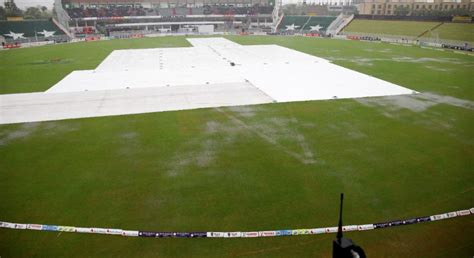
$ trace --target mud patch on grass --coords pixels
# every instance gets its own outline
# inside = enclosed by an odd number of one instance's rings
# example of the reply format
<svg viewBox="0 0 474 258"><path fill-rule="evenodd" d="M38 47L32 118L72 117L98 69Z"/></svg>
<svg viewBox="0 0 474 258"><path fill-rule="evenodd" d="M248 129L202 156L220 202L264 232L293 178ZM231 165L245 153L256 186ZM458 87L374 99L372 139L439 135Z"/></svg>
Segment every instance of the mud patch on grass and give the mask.
<svg viewBox="0 0 474 258"><path fill-rule="evenodd" d="M119 133L116 137L116 143L117 143L119 147L114 150L121 156L128 158L135 155L139 154L142 149L141 147L140 149L140 142L138 141L139 133L132 131L127 131Z"/></svg>
<svg viewBox="0 0 474 258"><path fill-rule="evenodd" d="M266 117L260 120L254 120L246 121L242 118L234 115L222 109L217 110L228 117L235 128L236 126L247 133L251 133L259 137L263 140L273 145L278 149L298 160L304 164L312 164L316 162L313 152L306 140L303 134L302 134L295 128L300 124L296 118L280 117ZM296 143L297 147L293 148L284 143Z"/></svg>
<svg viewBox="0 0 474 258"><path fill-rule="evenodd" d="M121 134L120 133L120 137L125 140L131 140L135 139L138 135L138 133L134 132L126 132Z"/></svg>
<svg viewBox="0 0 474 258"><path fill-rule="evenodd" d="M224 150L233 148L239 141L243 137L256 136L269 144L273 145L275 149L288 155L305 164L312 164L316 162L314 152L308 143L304 135L295 128L300 125L298 119L276 116L271 116L260 119L255 119L256 111L254 107L235 107L226 109L216 108L216 110L226 116L228 119L218 121L214 120L207 121L203 129L203 134L185 143L173 156L169 164L168 175L174 177L193 168L210 168L218 160L220 153ZM302 127L315 126L306 122Z"/></svg>
<svg viewBox="0 0 474 258"><path fill-rule="evenodd" d="M28 63L23 64L25 65L41 65L58 64L68 64L73 62L73 59L54 58L53 58L52 59L42 60L35 60Z"/></svg>
<svg viewBox="0 0 474 258"><path fill-rule="evenodd" d="M454 123L457 121L454 119L448 118L442 115L435 112L433 112L428 115L423 116L423 119L420 119L414 122L417 124L426 126L430 128L441 128L446 130L453 129L454 127Z"/></svg>
<svg viewBox="0 0 474 258"><path fill-rule="evenodd" d="M239 116L246 117L251 117L255 116L256 108L257 107L247 106L237 106L235 107L231 107L229 108L232 112L240 114L239 115Z"/></svg>
<svg viewBox="0 0 474 258"><path fill-rule="evenodd" d="M394 96L381 97L365 98L355 99L360 103L369 106L373 106L384 107L385 110L392 111L397 111L403 109L407 109L416 112L422 112L435 105L443 104L469 109L474 109L474 102L472 101L460 99L454 97L448 96L443 96L432 93L420 93L418 94Z"/></svg>
<svg viewBox="0 0 474 258"><path fill-rule="evenodd" d="M340 57L328 57L326 58L332 62L337 61L342 61L351 62L359 65L366 66L372 66L376 62L385 62L390 61L394 62L411 63L429 63L448 64L463 65L468 66L472 65L470 62L455 58L425 58L401 57L397 56L389 58L369 58L361 56L357 56L352 58ZM381 51L376 51L379 52Z"/></svg>
<svg viewBox="0 0 474 258"><path fill-rule="evenodd" d="M423 58L403 57L393 57L392 60L398 62L417 63L427 63L431 62L434 63L453 64L458 64L462 65L468 62L455 58Z"/></svg>
<svg viewBox="0 0 474 258"><path fill-rule="evenodd" d="M75 126L72 122L68 121L69 122L42 122L41 125L41 129L45 136L54 136L61 133L73 132L79 130L77 126Z"/></svg>
<svg viewBox="0 0 474 258"><path fill-rule="evenodd" d="M352 124L348 122L342 121L340 121L326 125L332 131L338 134L342 135L346 135L348 138L356 140L361 139L369 137L368 136L358 128L357 128Z"/></svg>
<svg viewBox="0 0 474 258"><path fill-rule="evenodd" d="M392 51L392 49L384 48L386 49L372 49L368 48L370 49L364 49L364 51L374 53L372 52L385 53L391 53Z"/></svg>
<svg viewBox="0 0 474 258"><path fill-rule="evenodd" d="M31 123L25 123L21 125L15 129L10 129L0 133L0 145L6 145L15 140L20 139L27 138L33 134L33 133L37 133L42 136L47 137L55 137L59 134L76 131L79 129L71 123L67 122L33 122Z"/></svg>
<svg viewBox="0 0 474 258"><path fill-rule="evenodd" d="M169 164L168 173L169 176L174 177L178 176L184 171L190 168L196 167L199 168L205 168L211 166L215 160L216 156L220 149L222 144L218 141L210 137L209 138L200 140L201 139L195 139L190 142L186 143L181 150L176 153L171 160Z"/></svg>
<svg viewBox="0 0 474 258"><path fill-rule="evenodd" d="M425 67L431 70L443 72L448 72L454 70L449 68L445 68L434 66L430 66L429 65L425 66Z"/></svg>
<svg viewBox="0 0 474 258"><path fill-rule="evenodd" d="M3 146L8 144L13 141L20 139L24 139L27 138L37 130L39 126L39 123L25 123L20 126L16 129L6 130L8 131L2 132L0 134L0 146Z"/></svg>

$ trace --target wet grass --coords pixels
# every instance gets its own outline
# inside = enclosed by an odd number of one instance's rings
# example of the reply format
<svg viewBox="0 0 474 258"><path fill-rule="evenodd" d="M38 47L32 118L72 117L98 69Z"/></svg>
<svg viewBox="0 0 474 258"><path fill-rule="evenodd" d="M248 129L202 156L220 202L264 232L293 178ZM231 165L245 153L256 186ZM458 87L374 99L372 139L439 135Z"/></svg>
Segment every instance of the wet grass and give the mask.
<svg viewBox="0 0 474 258"><path fill-rule="evenodd" d="M474 24L468 23L443 23L442 25L431 31L436 25L440 24L440 22L401 21L368 20L358 19L354 19L344 30L345 33L363 33L369 35L390 35L403 36L416 37L427 31L428 31L422 38L453 40L474 43Z"/></svg>
<svg viewBox="0 0 474 258"><path fill-rule="evenodd" d="M84 42L68 44L50 45L39 47L9 50L0 52L0 94L45 91L74 70L81 70L94 69L108 55L115 49L146 48L191 46L183 37L168 37L160 40L150 38L119 40L115 40L95 42Z"/></svg>
<svg viewBox="0 0 474 258"><path fill-rule="evenodd" d="M229 37L242 44L277 44L330 59L336 63L423 92L453 98L448 101L420 104L428 99L406 99L403 103L374 97L371 101L339 100L260 105L241 108L206 109L0 126L0 219L6 221L164 231L235 231L319 227L337 225L338 193L346 193L345 224L369 223L420 216L473 207L474 113L470 104L474 99L470 74L474 57L413 47L346 41L272 37ZM47 232L0 230L0 257L58 256L77 257L131 256L164 257L213 257L236 256L281 257L330 257L332 235L259 239L145 239ZM472 216L432 223L348 234L372 257L470 257L474 251ZM70 69L81 63L88 70L101 61L84 53L75 57ZM168 45L172 41L185 46L184 38L145 40L142 47ZM25 58L20 50L9 51L8 55L18 54L26 62L49 59L38 48L39 54L29 48L30 58ZM124 47L122 41L92 43L95 49L111 43L103 52L104 58L111 49ZM41 87L31 84L30 91L44 90L48 81L60 77L51 71ZM425 66L447 67L456 69L457 77L442 71L433 72ZM21 92L24 78L12 82L10 92ZM370 64L352 61L350 57L371 57ZM314 162L304 163L297 156L312 157ZM55 55L66 59L68 50ZM467 105L455 105L460 98ZM403 57L403 62L393 59Z"/></svg>

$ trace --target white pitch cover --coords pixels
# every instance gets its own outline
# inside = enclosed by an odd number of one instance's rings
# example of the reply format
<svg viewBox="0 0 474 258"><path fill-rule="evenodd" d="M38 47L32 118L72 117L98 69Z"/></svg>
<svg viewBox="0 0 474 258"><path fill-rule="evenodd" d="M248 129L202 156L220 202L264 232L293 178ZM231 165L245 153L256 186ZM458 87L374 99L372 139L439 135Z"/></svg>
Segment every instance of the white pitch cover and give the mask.
<svg viewBox="0 0 474 258"><path fill-rule="evenodd" d="M45 92L37 93L13 94L0 95L0 124L46 121L77 118L146 113L216 107L262 104L276 102L286 102L411 94L415 91L331 63L327 60L284 47L273 45L244 46L223 38L189 38L193 47L143 49L115 50L94 70L74 71Z"/></svg>

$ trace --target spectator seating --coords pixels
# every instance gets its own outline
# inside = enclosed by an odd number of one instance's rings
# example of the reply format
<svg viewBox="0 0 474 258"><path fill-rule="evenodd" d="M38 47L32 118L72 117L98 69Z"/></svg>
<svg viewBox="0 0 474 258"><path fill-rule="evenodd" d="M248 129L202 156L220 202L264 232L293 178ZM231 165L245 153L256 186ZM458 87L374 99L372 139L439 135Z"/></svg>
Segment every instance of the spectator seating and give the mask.
<svg viewBox="0 0 474 258"><path fill-rule="evenodd" d="M273 6L263 6L255 5L251 7L241 7L218 5L205 5L207 6L196 8L179 7L173 8L165 8L149 9L141 7L119 6L114 6L94 8L90 7L82 8L65 8L71 18L100 17L112 17L135 16L151 16L155 15L168 16L204 15L244 15L267 14L271 14L273 10Z"/></svg>
<svg viewBox="0 0 474 258"><path fill-rule="evenodd" d="M278 29L280 31L286 31L287 26L295 25L295 31L310 31L312 26L317 26L317 25L321 26L320 31L325 31L329 26L337 17L333 16L284 16L283 21L279 24Z"/></svg>
<svg viewBox="0 0 474 258"><path fill-rule="evenodd" d="M25 38L34 38L38 37L42 39L43 35L37 32L43 32L44 30L49 31L54 31L54 36L64 35L64 32L55 25L52 20L25 20L21 21L0 21L0 33L3 37L11 32L16 33L22 33ZM10 39L7 36L6 39Z"/></svg>
<svg viewBox="0 0 474 258"><path fill-rule="evenodd" d="M141 7L119 6L114 7L108 6L110 7L91 8L93 7L81 8L75 8L65 9L68 13L71 18L97 17L111 17L132 16L136 16L157 15L152 9L146 9Z"/></svg>

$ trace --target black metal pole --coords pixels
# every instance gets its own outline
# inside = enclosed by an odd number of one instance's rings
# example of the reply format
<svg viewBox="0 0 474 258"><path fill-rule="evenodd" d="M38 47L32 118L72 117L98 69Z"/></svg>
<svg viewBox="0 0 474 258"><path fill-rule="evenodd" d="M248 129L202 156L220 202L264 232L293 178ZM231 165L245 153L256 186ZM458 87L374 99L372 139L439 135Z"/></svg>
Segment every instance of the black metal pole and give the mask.
<svg viewBox="0 0 474 258"><path fill-rule="evenodd" d="M340 244L341 242L341 238L343 237L342 228L342 221L343 203L343 198L344 194L342 192L340 195L340 207L339 222L338 226L337 239Z"/></svg>

